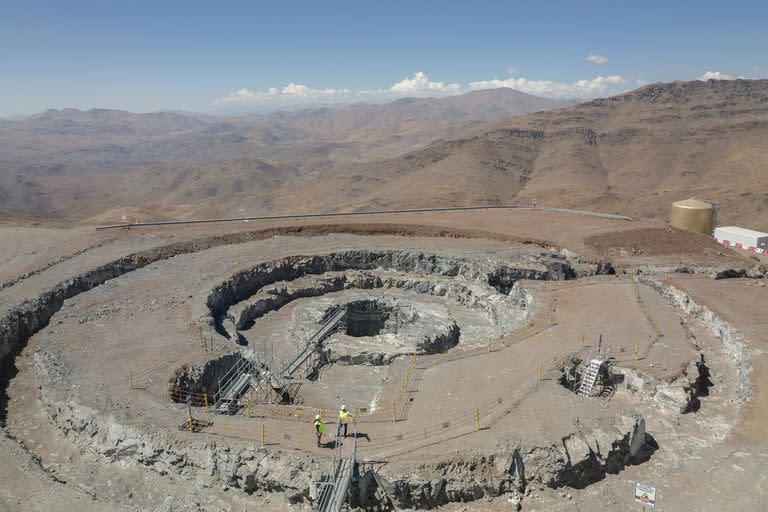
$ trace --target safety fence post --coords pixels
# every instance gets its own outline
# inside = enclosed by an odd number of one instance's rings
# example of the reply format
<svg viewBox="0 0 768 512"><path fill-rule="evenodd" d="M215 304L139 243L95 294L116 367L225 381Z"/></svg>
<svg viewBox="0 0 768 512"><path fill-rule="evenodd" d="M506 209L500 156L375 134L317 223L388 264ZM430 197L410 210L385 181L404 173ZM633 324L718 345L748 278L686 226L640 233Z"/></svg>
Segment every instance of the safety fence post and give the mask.
<svg viewBox="0 0 768 512"><path fill-rule="evenodd" d="M205 412L208 413L208 400L207 393L204 393L204 402Z"/></svg>
<svg viewBox="0 0 768 512"><path fill-rule="evenodd" d="M394 400L392 403L392 422L395 423L397 422L396 413L396 403Z"/></svg>
<svg viewBox="0 0 768 512"><path fill-rule="evenodd" d="M543 367L543 363L540 363L538 370L538 381L541 382L542 378Z"/></svg>
<svg viewBox="0 0 768 512"><path fill-rule="evenodd" d="M479 432L480 428L480 416L479 409L476 409L476 428Z"/></svg>
<svg viewBox="0 0 768 512"><path fill-rule="evenodd" d="M488 340L487 347L489 354L491 351L491 336L488 336Z"/></svg>
<svg viewBox="0 0 768 512"><path fill-rule="evenodd" d="M416 353L414 351L413 355L412 368L413 369L415 370L416 366Z"/></svg>
<svg viewBox="0 0 768 512"><path fill-rule="evenodd" d="M130 389L132 389L134 388L133 383L132 371L130 369L129 371L129 381Z"/></svg>
<svg viewBox="0 0 768 512"><path fill-rule="evenodd" d="M635 347L635 360L638 361L639 359L639 344L636 344Z"/></svg>
<svg viewBox="0 0 768 512"><path fill-rule="evenodd" d="M262 448L265 447L265 427L266 426L262 425L261 434L261 446Z"/></svg>
<svg viewBox="0 0 768 512"><path fill-rule="evenodd" d="M250 399L246 399L246 412L247 418L249 418L251 417L250 412Z"/></svg>

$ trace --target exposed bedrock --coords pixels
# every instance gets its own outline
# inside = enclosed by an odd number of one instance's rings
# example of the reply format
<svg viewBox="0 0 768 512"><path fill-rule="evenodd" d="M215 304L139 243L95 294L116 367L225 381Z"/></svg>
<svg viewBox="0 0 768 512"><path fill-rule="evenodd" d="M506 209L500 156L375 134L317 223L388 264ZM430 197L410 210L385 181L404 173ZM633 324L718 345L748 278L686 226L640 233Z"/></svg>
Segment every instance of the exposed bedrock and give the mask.
<svg viewBox="0 0 768 512"><path fill-rule="evenodd" d="M742 333L705 306L698 304L689 294L675 287L666 285L656 280L640 276L639 281L655 290L670 304L687 316L697 322L711 334L721 340L726 355L734 365L738 376L737 398L740 402L748 400L753 396L749 383L750 376L752 369L746 342Z"/></svg>
<svg viewBox="0 0 768 512"><path fill-rule="evenodd" d="M466 281L479 283L491 286L501 293L508 294L518 280L572 279L576 277L594 273L593 268L581 265L577 270L562 256L555 253L543 252L537 257L525 256L515 265L497 264L467 260L431 254L416 250L394 251L373 251L355 250L318 256L294 256L277 261L260 264L251 269L237 273L229 280L215 287L206 300L212 323L220 333L232 338L236 329L248 326L250 322L269 311L273 310L296 298L323 294L342 289L349 283L360 288L379 286L379 281L369 276L363 276L357 281L338 276L320 282L318 286L295 291L290 294L265 298L261 303L255 303L250 310L239 318L228 315L228 308L254 295L266 286L283 281L292 281L307 275L314 275L352 270L372 270L395 271L423 276L461 277ZM416 291L428 285L425 280L405 279L398 283L381 281L380 286L398 286ZM449 289L438 288L438 294L447 294Z"/></svg>
<svg viewBox="0 0 768 512"><path fill-rule="evenodd" d="M623 376L624 387L632 394L638 394L653 401L654 405L660 409L683 414L698 410L699 404L699 397L707 394L710 383L708 378L709 372L702 355L698 360L692 360L686 367L681 369L680 373L676 378L668 379L661 379L649 373L627 368L613 367L613 370Z"/></svg>
<svg viewBox="0 0 768 512"><path fill-rule="evenodd" d="M219 381L228 372L241 356L237 352L223 355L198 366L184 365L176 371L170 381L170 387L173 392L172 397L177 401L185 401L185 392L191 392L193 400L203 394L207 394L211 397L219 390Z"/></svg>
<svg viewBox="0 0 768 512"><path fill-rule="evenodd" d="M369 508L378 505L380 483L397 508L432 509L451 502L468 502L509 493L511 497L521 498L527 487L562 487L583 488L611 474L618 473L627 466L647 461L657 446L652 437L645 432L645 421L641 416L622 418L622 425L614 428L575 432L563 438L559 443L548 446L525 447L517 445L498 453L467 458L459 456L436 464L423 466L406 477L387 474L385 468L378 481L367 473L362 474L353 493L353 505Z"/></svg>
<svg viewBox="0 0 768 512"><path fill-rule="evenodd" d="M399 273L362 271L332 272L321 276L308 276L293 282L281 282L269 287L265 287L248 300L233 306L222 323L229 329L233 326L238 330L250 329L256 320L269 312L274 311L296 299L319 296L334 292L353 289L397 289L419 294L424 294L447 298L462 306L481 311L500 332L507 332L517 327L530 309L532 297L529 292L513 288L509 296L500 295L486 285L419 278L409 278Z"/></svg>
<svg viewBox="0 0 768 512"><path fill-rule="evenodd" d="M172 244L127 255L76 276L44 292L33 300L28 300L11 309L0 321L0 362L4 362L7 355L18 352L32 335L47 325L54 313L60 309L64 301L116 277L145 266L151 263L178 255L204 250L221 245L265 238L270 236L270 230L262 232L244 233L225 235ZM335 258L330 262L321 262L322 258L312 258L313 273L320 273L331 269L341 270L348 268L374 268L378 266L389 268L400 268L405 271L428 274L437 269L444 275L468 274L477 273L478 278L483 271L470 264L457 265L448 263L449 258L436 257L413 251L422 256L404 256L394 257L393 254L403 254L409 252L389 253L362 251L350 251L340 258ZM252 294L267 282L275 282L278 278L249 279L245 274L258 274L265 269L261 267L236 275L236 283L222 284L209 298L208 304L215 318L236 302ZM580 265L577 275L587 275L592 272L588 266ZM557 254L544 252L554 261L566 261ZM356 254L369 256L355 266ZM296 256L287 266L297 264L304 258ZM547 278L546 268L536 270L543 278ZM285 275L299 275L288 271ZM327 263L331 268L322 268Z"/></svg>
<svg viewBox="0 0 768 512"><path fill-rule="evenodd" d="M654 440L645 431L645 423L641 416L631 418L621 417L609 427L576 431L549 445L534 446L513 441L490 454L455 453L448 459L399 474L384 467L378 480L363 470L353 489L353 505L368 507L388 507L387 495L401 508L431 509L449 502L467 502L503 494L521 498L527 487L584 487L611 473L617 473L628 465L640 463L648 459L656 447ZM226 485L247 493L259 492L282 493L288 502L309 502L317 497L316 481L327 469L327 461L298 454L257 450L238 440L216 441L208 437L197 437L181 440L168 428L140 428L128 425L128 419L121 410L109 415L73 400L68 374L60 371L55 351L41 350L35 357L40 401L53 422L65 435L85 449L122 464L134 463L148 467L162 475L169 474L198 486ZM386 492L377 492L380 483Z"/></svg>
<svg viewBox="0 0 768 512"><path fill-rule="evenodd" d="M137 256L128 256L99 267L62 282L52 289L44 292L34 300L25 301L18 306L10 310L8 314L0 320L0 360L4 359L8 354L18 351L25 342L35 333L46 326L52 317L62 306L65 300L91 289L109 280L148 264L145 258Z"/></svg>
<svg viewBox="0 0 768 512"><path fill-rule="evenodd" d="M349 365L367 364L378 365L389 364L397 357L414 353L423 354L443 353L459 343L460 329L444 305L415 303L407 298L386 295L373 299L359 292L351 292L341 297L339 304L347 308L346 330L328 339L324 344L325 361ZM298 316L304 317L315 314L317 309L324 312L328 309L321 304L313 305Z"/></svg>
<svg viewBox="0 0 768 512"><path fill-rule="evenodd" d="M611 364L603 367L601 376L609 391L616 390L616 394L629 393L651 401L660 410L682 414L697 411L700 405L699 397L707 395L712 384L709 378L709 370L705 363L703 354L699 354L698 359L693 359L673 377L662 378L650 372L634 368L623 367L619 364ZM560 384L572 391L577 391L588 362L577 359L572 359L561 368Z"/></svg>

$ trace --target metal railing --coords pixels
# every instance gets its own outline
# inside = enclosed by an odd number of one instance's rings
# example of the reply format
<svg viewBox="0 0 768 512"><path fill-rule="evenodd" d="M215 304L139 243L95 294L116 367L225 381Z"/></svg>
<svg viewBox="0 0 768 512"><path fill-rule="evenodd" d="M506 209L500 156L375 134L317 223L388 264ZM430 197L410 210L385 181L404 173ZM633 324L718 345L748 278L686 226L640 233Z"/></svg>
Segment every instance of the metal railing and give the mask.
<svg viewBox="0 0 768 512"><path fill-rule="evenodd" d="M320 483L322 489L319 495L316 507L317 512L339 512L347 501L352 481L357 455L357 435L356 426L353 422L353 440L352 449L349 457L345 459L342 454L341 429L343 424L339 422L337 426L334 454L330 473L324 481Z"/></svg>
<svg viewBox="0 0 768 512"><path fill-rule="evenodd" d="M251 380L256 371L254 365L240 354L239 357L223 377L219 379L218 385L218 389L214 395L214 411L221 412L221 406L228 402L236 400L242 396L251 384Z"/></svg>
<svg viewBox="0 0 768 512"><path fill-rule="evenodd" d="M281 374L285 378L290 378L295 372L309 357L322 341L332 334L338 331L340 325L344 324L347 312L346 308L338 305L328 311L321 320L320 325L315 331L300 344L299 351L297 355L288 365Z"/></svg>

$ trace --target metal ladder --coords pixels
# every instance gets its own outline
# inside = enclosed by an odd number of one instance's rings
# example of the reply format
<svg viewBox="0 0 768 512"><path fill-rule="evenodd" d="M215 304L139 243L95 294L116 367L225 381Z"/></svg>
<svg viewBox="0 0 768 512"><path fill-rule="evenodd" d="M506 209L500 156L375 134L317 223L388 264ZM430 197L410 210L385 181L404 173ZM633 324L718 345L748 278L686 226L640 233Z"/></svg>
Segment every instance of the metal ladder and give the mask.
<svg viewBox="0 0 768 512"><path fill-rule="evenodd" d="M604 363L604 359L600 357L591 359L580 384L577 394L583 396L589 396L598 378L601 368Z"/></svg>
<svg viewBox="0 0 768 512"><path fill-rule="evenodd" d="M319 495L316 507L316 512L340 512L347 500L349 491L351 487L354 470L356 463L356 449L357 443L356 428L353 422L353 443L351 453L349 458L343 458L341 451L342 444L340 440L341 423L337 424L336 440L333 460L330 474L321 484L323 488Z"/></svg>
<svg viewBox="0 0 768 512"><path fill-rule="evenodd" d="M222 410L222 405L230 403L240 398L247 390L250 387L252 378L256 371L254 365L238 353L238 357L233 365L219 381L218 389L214 396L214 410L217 412L229 412L228 408Z"/></svg>
<svg viewBox="0 0 768 512"><path fill-rule="evenodd" d="M342 327L346 329L346 320L347 310L338 305L327 312L321 321L318 329L301 343L299 351L297 355L288 365L281 374L285 378L291 378L292 376L310 356L315 349L329 336L339 331Z"/></svg>

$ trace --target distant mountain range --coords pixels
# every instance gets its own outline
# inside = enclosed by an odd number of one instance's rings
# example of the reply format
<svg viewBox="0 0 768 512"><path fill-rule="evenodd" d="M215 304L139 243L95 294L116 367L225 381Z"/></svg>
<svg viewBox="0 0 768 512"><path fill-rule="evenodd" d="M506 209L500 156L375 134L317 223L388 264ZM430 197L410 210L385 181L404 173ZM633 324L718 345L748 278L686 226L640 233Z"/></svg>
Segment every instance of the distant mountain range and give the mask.
<svg viewBox="0 0 768 512"><path fill-rule="evenodd" d="M365 104L223 118L172 113L140 114L106 110L57 110L0 125L0 213L115 221L121 212L137 212L146 217L177 217L341 210L490 203L525 202L613 211L634 215L666 217L671 201L692 196L719 202L721 220L761 229L768 229L768 157L763 149L768 138L768 79L652 84L625 94L573 106L506 89L482 91L441 99L406 99L383 105Z"/></svg>
<svg viewBox="0 0 768 512"><path fill-rule="evenodd" d="M314 172L314 202L304 201L308 209L319 209L324 204L343 204L348 209L424 205L532 202L543 204L619 212L637 216L666 217L672 201L692 197L713 200L720 205L719 219L768 231L768 153L765 149L768 138L768 80L716 81L712 80L648 85L628 93L557 110L490 122L453 140L433 143L419 150L379 162L341 166ZM280 202L290 204L298 194L288 188Z"/></svg>
<svg viewBox="0 0 768 512"><path fill-rule="evenodd" d="M561 107L567 102L545 99L508 89L497 89L438 99L403 99L382 105L359 104L335 108L304 109L299 111L224 117L165 112L142 114L102 109L83 111L75 109L51 110L19 120L4 120L0 125L0 211L17 211L29 214L83 217L116 202L133 201L135 196L142 202L179 197L178 188L163 188L175 181L166 176L189 172L200 190L189 192L193 198L220 190L200 175L201 170L228 169L242 174L244 186L260 190L268 184L244 170L265 167L280 169L283 181L303 172L329 166L342 161L367 161L390 157L439 139L451 137L491 119ZM140 190L152 183L153 190Z"/></svg>

